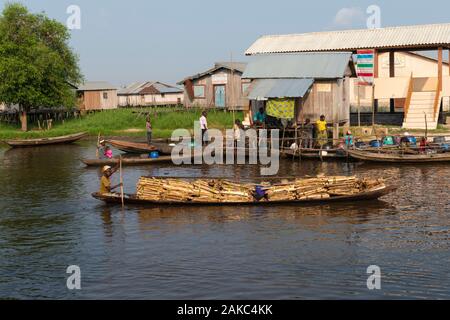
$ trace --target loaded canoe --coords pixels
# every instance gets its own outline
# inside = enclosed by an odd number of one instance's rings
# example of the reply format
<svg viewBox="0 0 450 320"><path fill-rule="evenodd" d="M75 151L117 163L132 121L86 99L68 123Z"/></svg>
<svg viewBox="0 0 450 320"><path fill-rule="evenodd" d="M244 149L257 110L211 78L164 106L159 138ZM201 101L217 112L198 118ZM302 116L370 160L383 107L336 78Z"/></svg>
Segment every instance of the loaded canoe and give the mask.
<svg viewBox="0 0 450 320"><path fill-rule="evenodd" d="M450 162L450 153L423 154L403 154L399 152L395 153L381 153L370 151L352 150L348 150L349 155L354 158L359 160L375 162L407 163L418 163L441 162Z"/></svg>
<svg viewBox="0 0 450 320"><path fill-rule="evenodd" d="M353 195L330 197L331 198L315 199L296 200L288 201L258 201L236 202L192 202L188 201L184 202L162 201L152 201L140 199L135 195L124 194L124 204L131 204L153 206L234 206L238 205L251 206L269 206L278 205L301 204L318 204L336 202L348 202L355 201L376 200L394 191L397 188L390 186L384 186L379 188ZM92 196L96 199L109 204L120 204L122 200L121 195L116 193L103 194L93 193Z"/></svg>
<svg viewBox="0 0 450 320"><path fill-rule="evenodd" d="M32 139L12 140L8 140L4 142L13 148L24 147L29 147L49 145L58 144L67 144L72 143L83 138L89 134L84 132L70 135L56 137L46 138Z"/></svg>

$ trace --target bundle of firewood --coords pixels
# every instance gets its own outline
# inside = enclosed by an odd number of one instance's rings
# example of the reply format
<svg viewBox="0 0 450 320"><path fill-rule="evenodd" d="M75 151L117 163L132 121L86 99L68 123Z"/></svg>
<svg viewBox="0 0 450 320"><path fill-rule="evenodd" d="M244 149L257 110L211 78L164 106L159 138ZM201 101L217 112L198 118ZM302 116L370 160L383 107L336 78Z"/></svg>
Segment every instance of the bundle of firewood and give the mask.
<svg viewBox="0 0 450 320"><path fill-rule="evenodd" d="M239 184L224 180L197 180L192 182L176 179L162 179L141 177L137 186L137 196L141 199L155 201L186 202L186 201L197 202L244 202L253 201L253 197L252 193L254 189L254 185Z"/></svg>
<svg viewBox="0 0 450 320"><path fill-rule="evenodd" d="M339 196L345 196L354 195L371 189L380 186L384 186L384 182L382 180L372 179L359 179L355 177L316 177L318 178L302 179L298 179L289 183L270 186L265 188L269 201L288 201L299 200L322 199Z"/></svg>
<svg viewBox="0 0 450 320"><path fill-rule="evenodd" d="M182 202L224 203L255 202L256 190L257 184L265 193L265 197L260 201L288 201L322 199L339 196L348 196L371 190L371 189L384 186L384 181L380 179L359 179L355 177L320 177L304 179L299 179L285 183L275 184L266 183L254 184L244 184L236 183L226 180L213 180L199 179L191 182L179 179L147 178L142 176L137 185L137 197L144 200L155 201Z"/></svg>

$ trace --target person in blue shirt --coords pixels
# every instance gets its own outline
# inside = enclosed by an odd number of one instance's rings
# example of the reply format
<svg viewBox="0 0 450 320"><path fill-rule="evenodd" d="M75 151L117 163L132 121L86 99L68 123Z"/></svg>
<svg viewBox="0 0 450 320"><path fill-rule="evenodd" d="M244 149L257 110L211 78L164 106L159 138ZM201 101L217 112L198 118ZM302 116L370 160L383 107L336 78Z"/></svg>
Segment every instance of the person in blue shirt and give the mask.
<svg viewBox="0 0 450 320"><path fill-rule="evenodd" d="M253 119L254 124L258 127L264 127L264 126L266 122L266 115L264 111L264 108L260 108L258 113L256 113Z"/></svg>
<svg viewBox="0 0 450 320"><path fill-rule="evenodd" d="M345 144L347 148L353 146L353 136L351 131L349 129L344 137L345 141Z"/></svg>

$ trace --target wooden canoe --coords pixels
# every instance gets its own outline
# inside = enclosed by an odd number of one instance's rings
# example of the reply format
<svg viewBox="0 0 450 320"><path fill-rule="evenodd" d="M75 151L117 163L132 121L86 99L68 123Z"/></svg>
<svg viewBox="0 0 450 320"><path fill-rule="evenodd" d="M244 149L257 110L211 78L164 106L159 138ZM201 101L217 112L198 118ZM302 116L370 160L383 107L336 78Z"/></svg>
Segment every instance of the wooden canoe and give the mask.
<svg viewBox="0 0 450 320"><path fill-rule="evenodd" d="M70 135L56 137L46 138L33 139L13 140L8 140L4 142L13 148L24 147L28 147L41 146L57 144L67 144L72 143L88 135L88 134L84 132Z"/></svg>
<svg viewBox="0 0 450 320"><path fill-rule="evenodd" d="M182 202L160 201L151 201L139 199L134 195L126 194L124 197L125 204L131 204L151 206L234 206L238 205L251 206L263 206L284 205L307 204L321 204L337 202L349 202L354 201L375 200L394 191L397 188L390 186L384 186L372 190L349 196L339 196L321 199L296 200L292 201L271 201L227 202L210 202L206 203L202 202ZM122 199L120 194L114 193L105 194L93 193L92 196L97 199L109 204L121 204Z"/></svg>
<svg viewBox="0 0 450 320"><path fill-rule="evenodd" d="M117 149L127 153L142 154L149 153L154 151L158 151L157 147L153 146L154 145L149 145L146 143L138 143L125 141L113 140L107 140L107 144L108 143Z"/></svg>
<svg viewBox="0 0 450 320"><path fill-rule="evenodd" d="M399 152L397 153L380 153L372 151L348 150L349 155L354 158L359 160L377 162L405 163L418 163L441 162L450 162L450 153L423 154L403 154Z"/></svg>
<svg viewBox="0 0 450 320"><path fill-rule="evenodd" d="M303 149L295 151L289 149L282 152L287 158L292 157L305 159L326 160L345 160L348 158L345 152L339 153L337 149L324 150L316 149Z"/></svg>
<svg viewBox="0 0 450 320"><path fill-rule="evenodd" d="M153 164L158 163L173 163L171 156L161 156L158 158L141 158L137 157L129 158L126 157L122 158L122 165L127 166L136 166ZM86 166L94 166L99 167L107 165L110 166L114 166L119 164L119 158L115 158L111 159L80 159ZM191 157L181 158L182 159L192 159Z"/></svg>

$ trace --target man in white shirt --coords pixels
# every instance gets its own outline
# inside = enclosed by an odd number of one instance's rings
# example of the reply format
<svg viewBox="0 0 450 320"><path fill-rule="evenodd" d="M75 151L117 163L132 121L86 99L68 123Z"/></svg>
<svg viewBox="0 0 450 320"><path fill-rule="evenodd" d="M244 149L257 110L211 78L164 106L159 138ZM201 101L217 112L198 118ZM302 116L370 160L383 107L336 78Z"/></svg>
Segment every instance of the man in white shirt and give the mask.
<svg viewBox="0 0 450 320"><path fill-rule="evenodd" d="M207 112L205 111L203 111L199 121L200 121L200 125L202 133L202 145L205 145L207 140L206 134L208 129L207 120Z"/></svg>

